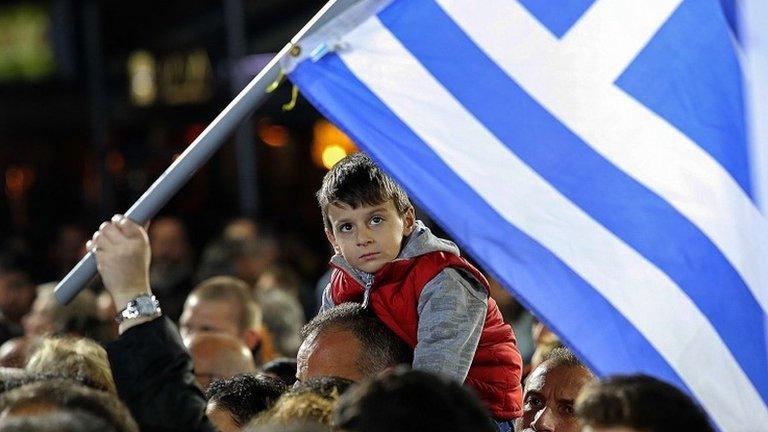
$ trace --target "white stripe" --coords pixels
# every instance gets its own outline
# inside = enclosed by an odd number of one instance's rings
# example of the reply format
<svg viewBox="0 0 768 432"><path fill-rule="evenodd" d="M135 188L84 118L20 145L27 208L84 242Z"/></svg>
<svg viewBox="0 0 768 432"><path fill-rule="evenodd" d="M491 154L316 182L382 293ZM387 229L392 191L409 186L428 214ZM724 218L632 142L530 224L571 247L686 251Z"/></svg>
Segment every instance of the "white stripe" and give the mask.
<svg viewBox="0 0 768 432"><path fill-rule="evenodd" d="M580 68L579 75L590 77L594 82L609 83L615 81L658 30L658 23L664 23L683 0L654 0L651 8L646 0L601 0L595 2L569 30L559 42L551 41L558 45L557 54L569 56L568 60L564 59L572 68Z"/></svg>
<svg viewBox="0 0 768 432"><path fill-rule="evenodd" d="M515 0L485 0L482 9L467 1L436 0L444 9L483 50L538 102L595 150L619 168L663 198L703 231L721 251L741 276L764 311L768 310L768 222L729 174L718 162L681 132L609 81L595 81L604 75L574 65L581 61L592 62L587 58L578 59L566 50L568 36L572 34L585 44L590 35L578 28L572 29L566 37L566 42L561 45ZM642 45L638 43L637 37L649 38L655 33L647 28L648 20L639 20L644 22L645 30L629 32L629 39L620 31L611 37L594 24L590 28L598 32L592 36L611 46L597 52L581 52L583 56L618 56L591 63L617 65L633 58ZM660 19L667 15L673 5L666 1L644 2L644 8L662 11L650 15ZM518 26L532 32L523 43L514 38L518 33ZM587 13L605 14L597 3ZM622 45L633 54L621 53ZM582 22L589 24L593 20L587 16ZM532 45L542 41L541 48ZM622 15L616 19L628 19Z"/></svg>
<svg viewBox="0 0 768 432"><path fill-rule="evenodd" d="M550 250L596 289L641 331L684 381L724 430L743 430L755 424L768 424L768 412L760 397L712 326L691 301L665 274L568 200L514 155L452 97L374 17L346 36L349 49L339 53L346 66L458 174L503 217ZM468 143L473 143L471 152L466 151Z"/></svg>
<svg viewBox="0 0 768 432"><path fill-rule="evenodd" d="M753 194L761 208L764 215L768 216L768 2L764 0L744 0L736 2L739 9L740 32L743 43L744 62L743 66L746 78L745 93L749 117L753 189Z"/></svg>

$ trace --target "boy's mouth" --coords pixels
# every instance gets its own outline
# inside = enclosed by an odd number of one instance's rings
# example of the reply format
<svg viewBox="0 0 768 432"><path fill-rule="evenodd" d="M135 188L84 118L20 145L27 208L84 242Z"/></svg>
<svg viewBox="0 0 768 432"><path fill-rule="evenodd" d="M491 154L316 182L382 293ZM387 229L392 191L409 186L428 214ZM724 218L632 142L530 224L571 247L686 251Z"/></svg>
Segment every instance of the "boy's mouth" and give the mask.
<svg viewBox="0 0 768 432"><path fill-rule="evenodd" d="M377 252L371 252L373 253L368 253L360 256L359 259L364 260L370 260L376 257L379 253Z"/></svg>

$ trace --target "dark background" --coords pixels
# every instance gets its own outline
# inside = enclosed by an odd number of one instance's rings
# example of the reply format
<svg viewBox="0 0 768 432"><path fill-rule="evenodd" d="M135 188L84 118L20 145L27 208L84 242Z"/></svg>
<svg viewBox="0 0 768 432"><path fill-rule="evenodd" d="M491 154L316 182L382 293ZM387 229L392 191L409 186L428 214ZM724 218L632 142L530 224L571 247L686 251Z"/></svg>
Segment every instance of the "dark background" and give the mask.
<svg viewBox="0 0 768 432"><path fill-rule="evenodd" d="M2 194L0 205L0 234L3 239L25 238L34 250L48 248L62 223L75 223L91 231L112 214L125 211L224 107L258 70L258 65L283 46L325 2L312 0L143 1L52 0L48 1L0 1L0 167ZM252 168L238 175L236 145L230 141L212 158L161 212L184 218L198 251L227 220L239 215L253 216L313 250L318 256L327 256L320 217L313 196L326 169L312 159L313 128L320 115L302 98L292 112L282 112L281 105L291 99L289 83L285 82L248 123ZM138 53L148 54L154 63L156 96L148 103L136 103L131 94L131 60ZM18 52L28 50L41 59L32 67L19 59ZM277 130L280 146L264 143ZM225 14L226 7L233 7L238 22ZM243 197L239 191L253 189L255 193Z"/></svg>

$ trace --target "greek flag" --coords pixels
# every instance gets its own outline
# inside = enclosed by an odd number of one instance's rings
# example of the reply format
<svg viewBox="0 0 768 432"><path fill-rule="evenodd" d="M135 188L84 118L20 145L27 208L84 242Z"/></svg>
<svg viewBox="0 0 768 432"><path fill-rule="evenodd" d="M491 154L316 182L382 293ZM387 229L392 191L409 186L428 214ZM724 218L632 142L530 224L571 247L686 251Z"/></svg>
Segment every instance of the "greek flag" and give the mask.
<svg viewBox="0 0 768 432"><path fill-rule="evenodd" d="M299 44L284 66L302 93L395 177L464 248L564 339L599 375L644 372L673 383L696 398L722 431L744 431L768 428L768 329L768 219L759 211L749 139L747 104L740 35L730 24L723 4L716 0L372 0L359 3Z"/></svg>

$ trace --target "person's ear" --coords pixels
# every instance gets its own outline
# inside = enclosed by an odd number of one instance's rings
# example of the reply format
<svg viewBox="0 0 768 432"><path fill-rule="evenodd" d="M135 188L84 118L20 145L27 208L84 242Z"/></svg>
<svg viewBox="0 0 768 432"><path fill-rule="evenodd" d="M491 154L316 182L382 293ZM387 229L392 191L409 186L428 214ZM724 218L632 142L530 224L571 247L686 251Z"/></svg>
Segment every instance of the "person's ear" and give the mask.
<svg viewBox="0 0 768 432"><path fill-rule="evenodd" d="M325 231L326 237L333 248L335 253L337 253L337 254L341 252L337 242L336 241L335 237L331 229L325 229Z"/></svg>
<svg viewBox="0 0 768 432"><path fill-rule="evenodd" d="M404 222L403 235L406 236L410 235L413 231L415 227L415 211L413 206L409 206L404 215Z"/></svg>
<svg viewBox="0 0 768 432"><path fill-rule="evenodd" d="M248 348L252 350L256 348L261 340L261 336L260 332L254 329L251 329L243 331L242 338Z"/></svg>

